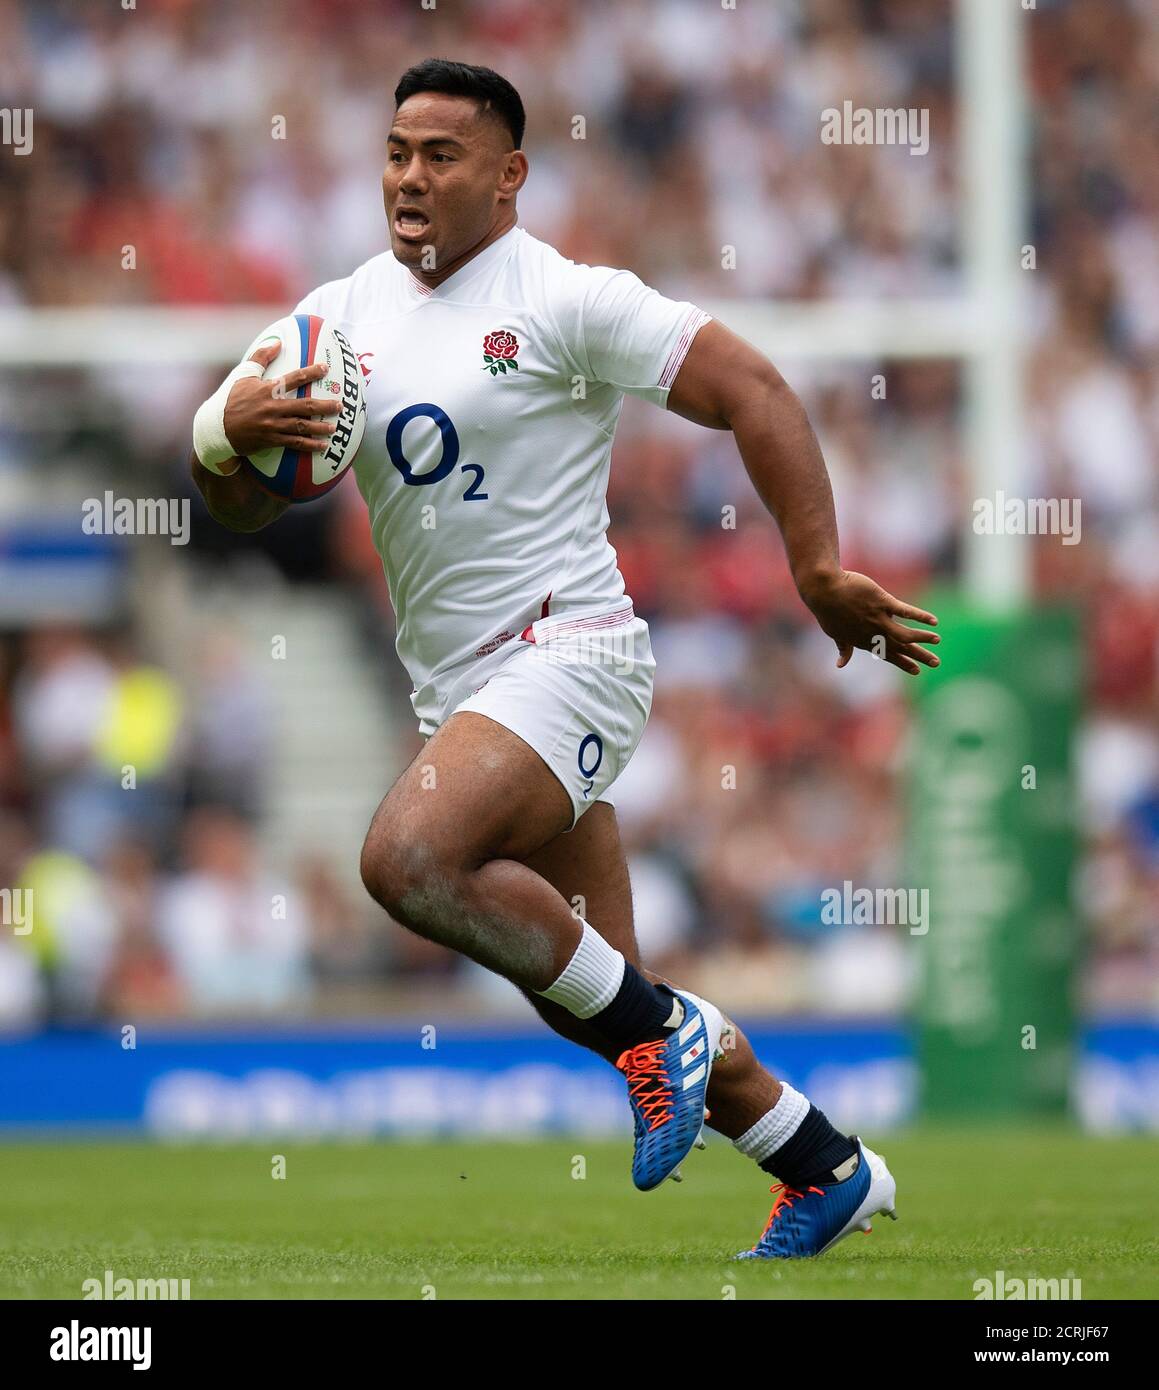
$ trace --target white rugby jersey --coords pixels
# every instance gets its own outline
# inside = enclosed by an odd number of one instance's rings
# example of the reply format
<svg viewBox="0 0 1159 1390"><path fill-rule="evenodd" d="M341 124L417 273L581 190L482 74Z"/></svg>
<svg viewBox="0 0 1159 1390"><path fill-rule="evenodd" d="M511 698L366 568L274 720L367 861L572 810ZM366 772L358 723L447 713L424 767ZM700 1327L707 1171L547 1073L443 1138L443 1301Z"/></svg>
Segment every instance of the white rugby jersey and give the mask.
<svg viewBox="0 0 1159 1390"><path fill-rule="evenodd" d="M306 296L294 312L320 314L345 332L363 368L368 422L353 469L366 504L397 620L396 648L416 687L411 701L420 719L436 724L445 716L444 697L468 666L522 635L532 622L548 615L599 616L629 604L607 530L606 494L613 434L626 391L662 405L695 334L710 317L694 305L666 299L627 271L576 264L516 226L432 290L387 252Z"/></svg>

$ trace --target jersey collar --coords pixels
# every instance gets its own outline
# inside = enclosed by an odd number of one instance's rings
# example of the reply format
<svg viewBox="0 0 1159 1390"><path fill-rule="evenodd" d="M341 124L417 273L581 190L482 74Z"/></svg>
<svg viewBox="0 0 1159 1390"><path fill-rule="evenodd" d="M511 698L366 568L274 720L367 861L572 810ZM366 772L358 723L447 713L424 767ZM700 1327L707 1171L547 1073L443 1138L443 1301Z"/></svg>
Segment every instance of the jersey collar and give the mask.
<svg viewBox="0 0 1159 1390"><path fill-rule="evenodd" d="M410 292L415 299L446 298L472 280L483 271L504 259L514 247L516 240L523 235L523 229L518 224L463 265L452 275L435 287L427 286L407 268L406 278Z"/></svg>

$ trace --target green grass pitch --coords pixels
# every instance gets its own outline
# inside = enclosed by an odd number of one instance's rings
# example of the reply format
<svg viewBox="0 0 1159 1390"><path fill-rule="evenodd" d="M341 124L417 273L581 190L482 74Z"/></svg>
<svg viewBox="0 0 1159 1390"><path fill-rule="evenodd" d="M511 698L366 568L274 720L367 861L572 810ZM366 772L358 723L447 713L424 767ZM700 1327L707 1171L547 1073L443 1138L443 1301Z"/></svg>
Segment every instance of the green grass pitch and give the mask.
<svg viewBox="0 0 1159 1390"><path fill-rule="evenodd" d="M878 1217L872 1235L855 1234L819 1261L735 1264L728 1257L757 1239L769 1209L763 1175L719 1139L684 1163L685 1183L642 1195L630 1186L628 1142L269 1144L243 1147L172 1147L149 1143L11 1143L0 1147L0 1298L79 1298L86 1277L189 1278L192 1298L372 1298L437 1299L810 1298L971 1299L977 1277L1080 1278L1083 1298L1153 1299L1159 1292L1159 1143L1143 1138L1101 1140L1062 1130L916 1131L880 1142L899 1184L897 1224ZM271 1177L275 1153L286 1159L285 1180Z"/></svg>

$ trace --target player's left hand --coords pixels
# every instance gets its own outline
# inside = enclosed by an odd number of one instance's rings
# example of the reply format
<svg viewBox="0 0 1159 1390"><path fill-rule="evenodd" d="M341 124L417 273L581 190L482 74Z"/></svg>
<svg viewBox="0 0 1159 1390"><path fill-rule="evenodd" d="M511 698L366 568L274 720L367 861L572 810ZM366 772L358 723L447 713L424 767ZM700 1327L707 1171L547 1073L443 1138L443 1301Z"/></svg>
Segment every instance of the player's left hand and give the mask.
<svg viewBox="0 0 1159 1390"><path fill-rule="evenodd" d="M918 676L921 664L932 668L940 665L939 657L918 644L935 645L941 642L938 634L904 626L898 618L934 625L938 622L935 615L896 598L864 574L842 570L802 590L802 597L822 628L834 641L838 649L837 668L843 667L851 660L854 648L866 649L909 674Z"/></svg>

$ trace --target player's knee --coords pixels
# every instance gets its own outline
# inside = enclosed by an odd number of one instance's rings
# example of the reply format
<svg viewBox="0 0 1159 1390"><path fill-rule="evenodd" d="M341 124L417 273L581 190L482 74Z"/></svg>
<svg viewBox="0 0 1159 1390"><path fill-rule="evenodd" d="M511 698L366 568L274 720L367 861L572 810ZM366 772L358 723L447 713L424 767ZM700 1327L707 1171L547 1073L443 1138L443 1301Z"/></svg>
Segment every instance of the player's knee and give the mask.
<svg viewBox="0 0 1159 1390"><path fill-rule="evenodd" d="M397 916L403 900L421 885L424 873L421 857L402 837L391 833L390 827L374 823L368 833L361 853L360 870L363 883L372 898L393 915Z"/></svg>
<svg viewBox="0 0 1159 1390"><path fill-rule="evenodd" d="M453 875L430 845L417 838L409 836L390 823L376 821L368 832L361 855L360 868L363 883L369 893L396 921L422 935L434 935L438 918L447 905L445 900L452 896Z"/></svg>

